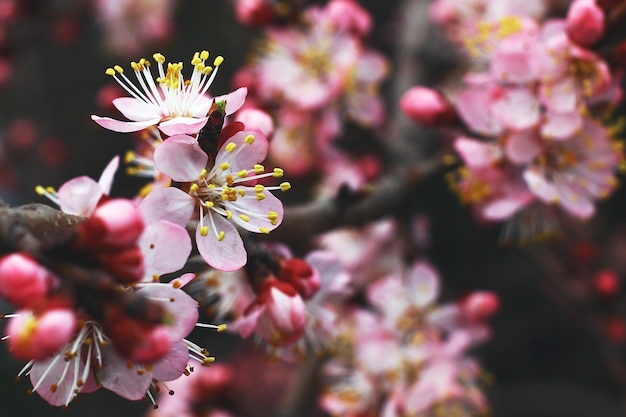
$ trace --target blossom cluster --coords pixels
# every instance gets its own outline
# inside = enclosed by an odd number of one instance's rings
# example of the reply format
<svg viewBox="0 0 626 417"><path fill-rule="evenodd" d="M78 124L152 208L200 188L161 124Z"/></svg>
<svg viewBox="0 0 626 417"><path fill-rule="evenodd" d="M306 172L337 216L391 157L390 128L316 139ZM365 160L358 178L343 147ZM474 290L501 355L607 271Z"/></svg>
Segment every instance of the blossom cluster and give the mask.
<svg viewBox="0 0 626 417"><path fill-rule="evenodd" d="M538 202L547 205L556 205L577 218L586 219L595 214L597 201L610 195L618 184L616 173L623 161L623 145L615 138L616 128L605 121L607 110L621 102L620 77L591 46L602 36L603 13L595 3L581 0L573 3L567 19L552 19L541 24L528 15L511 15L492 21L474 22L477 33L464 39L464 46L482 71L474 70L463 77L463 85L454 94L454 104L433 90L416 87L405 94L400 104L408 115L423 124L440 125L459 119L467 130L455 136L454 145L463 165L449 176L450 185L464 203L471 204L481 219L500 221L512 218Z"/></svg>

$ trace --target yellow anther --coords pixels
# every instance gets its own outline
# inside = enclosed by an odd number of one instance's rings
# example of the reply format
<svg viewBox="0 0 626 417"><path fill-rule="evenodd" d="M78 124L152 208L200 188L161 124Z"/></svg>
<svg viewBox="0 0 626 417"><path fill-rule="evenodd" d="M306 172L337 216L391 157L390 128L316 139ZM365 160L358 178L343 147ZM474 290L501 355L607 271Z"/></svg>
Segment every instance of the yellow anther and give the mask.
<svg viewBox="0 0 626 417"><path fill-rule="evenodd" d="M269 211L267 216L269 220L277 220L278 218L278 213L273 211Z"/></svg>
<svg viewBox="0 0 626 417"><path fill-rule="evenodd" d="M244 222L248 222L249 220L249 216L248 216L244 214L240 214L239 216Z"/></svg>
<svg viewBox="0 0 626 417"><path fill-rule="evenodd" d="M289 190L291 188L291 184L288 182L284 182L280 184L280 188L282 192Z"/></svg>
<svg viewBox="0 0 626 417"><path fill-rule="evenodd" d="M243 178L247 177L248 173L248 171L244 169L244 170L239 171L237 174L238 177Z"/></svg>
<svg viewBox="0 0 626 417"><path fill-rule="evenodd" d="M247 135L244 140L244 144L245 143L250 145L254 143L254 139L255 139L253 135Z"/></svg>
<svg viewBox="0 0 626 417"><path fill-rule="evenodd" d="M225 237L225 233L224 231L220 231L218 234L218 241L222 242Z"/></svg>
<svg viewBox="0 0 626 417"><path fill-rule="evenodd" d="M236 144L232 142L230 142L225 146L225 150L228 152L233 152L236 148Z"/></svg>
<svg viewBox="0 0 626 417"><path fill-rule="evenodd" d="M223 63L224 59L222 56L218 56L214 59L213 64L216 68L217 67ZM207 57L208 59L208 56Z"/></svg>
<svg viewBox="0 0 626 417"><path fill-rule="evenodd" d="M128 164L134 160L136 155L135 152L129 150L125 152L124 163Z"/></svg>
<svg viewBox="0 0 626 417"><path fill-rule="evenodd" d="M205 366L209 366L211 363L215 362L215 357L207 357L202 360L202 365Z"/></svg>
<svg viewBox="0 0 626 417"><path fill-rule="evenodd" d="M283 176L284 174L284 170L280 168L274 168L273 171L272 176L278 178Z"/></svg>
<svg viewBox="0 0 626 417"><path fill-rule="evenodd" d="M160 53L157 53L153 54L153 59L158 63L163 64L165 61L165 56Z"/></svg>
<svg viewBox="0 0 626 417"><path fill-rule="evenodd" d="M107 75L114 76L115 74L115 70L112 68L107 68L105 72Z"/></svg>
<svg viewBox="0 0 626 417"><path fill-rule="evenodd" d="M260 184L256 184L254 188L256 193L260 193L264 191L264 186Z"/></svg>
<svg viewBox="0 0 626 417"><path fill-rule="evenodd" d="M261 193L257 193L259 194L256 194L256 200L259 201L260 201L266 198L267 197L263 194Z"/></svg>
<svg viewBox="0 0 626 417"><path fill-rule="evenodd" d="M245 197L246 193L245 190L241 189L240 189L237 191L241 197Z"/></svg>
<svg viewBox="0 0 626 417"><path fill-rule="evenodd" d="M226 170L230 168L230 166L228 162L224 162L219 165L219 169Z"/></svg>
<svg viewBox="0 0 626 417"><path fill-rule="evenodd" d="M234 177L230 174L226 176L226 181L229 186L233 186L234 182Z"/></svg>
<svg viewBox="0 0 626 417"><path fill-rule="evenodd" d="M202 60L198 57L200 56L196 56L191 60L191 64L195 67L200 64L202 64Z"/></svg>
<svg viewBox="0 0 626 417"><path fill-rule="evenodd" d="M195 183L191 185L189 190L189 194L193 194L196 193L199 188L198 184L195 184Z"/></svg>
<svg viewBox="0 0 626 417"><path fill-rule="evenodd" d="M227 330L227 325L225 324L220 324L219 326L218 324L217 330L218 332L222 332L226 330Z"/></svg>
<svg viewBox="0 0 626 417"><path fill-rule="evenodd" d="M265 234L269 234L269 232L270 232L268 228L264 227L261 227L259 228L260 232L261 232Z"/></svg>
<svg viewBox="0 0 626 417"><path fill-rule="evenodd" d="M203 75L210 75L213 70L214 69L210 66L206 66L202 71Z"/></svg>
<svg viewBox="0 0 626 417"><path fill-rule="evenodd" d="M210 209L214 207L214 203L211 201L207 201L205 204L206 207Z"/></svg>
<svg viewBox="0 0 626 417"><path fill-rule="evenodd" d="M209 57L209 52L205 50L202 50L200 54L200 58L203 60L207 60ZM223 58L222 59L223 61Z"/></svg>
<svg viewBox="0 0 626 417"><path fill-rule="evenodd" d="M253 168L256 174L260 174L263 173L265 169L264 166L259 164L255 164Z"/></svg>
<svg viewBox="0 0 626 417"><path fill-rule="evenodd" d="M44 195L46 192L45 188L43 186L39 185L35 187L35 190L38 195Z"/></svg>
<svg viewBox="0 0 626 417"><path fill-rule="evenodd" d="M232 215L232 211L228 210L226 210L226 216L228 220L232 219L233 213Z"/></svg>
<svg viewBox="0 0 626 417"><path fill-rule="evenodd" d="M152 190L153 189L153 185L150 183L148 184L147 184L143 187L140 190L138 194L142 198L147 196Z"/></svg>
<svg viewBox="0 0 626 417"><path fill-rule="evenodd" d="M208 235L208 227L206 226L202 226L199 231L201 236L204 237Z"/></svg>
<svg viewBox="0 0 626 417"><path fill-rule="evenodd" d="M206 169L202 169L201 174L200 172L199 179L200 181L204 179L206 177L207 171Z"/></svg>
<svg viewBox="0 0 626 417"><path fill-rule="evenodd" d="M117 65L113 67L115 71L121 74L122 72L123 74L123 68L121 66Z"/></svg>
<svg viewBox="0 0 626 417"><path fill-rule="evenodd" d="M49 193L53 194L56 193L55 189L53 187L49 186L50 187L46 187L46 191Z"/></svg>
<svg viewBox="0 0 626 417"><path fill-rule="evenodd" d="M161 277L157 274L154 274L152 277L152 281L155 282L159 282L160 278Z"/></svg>

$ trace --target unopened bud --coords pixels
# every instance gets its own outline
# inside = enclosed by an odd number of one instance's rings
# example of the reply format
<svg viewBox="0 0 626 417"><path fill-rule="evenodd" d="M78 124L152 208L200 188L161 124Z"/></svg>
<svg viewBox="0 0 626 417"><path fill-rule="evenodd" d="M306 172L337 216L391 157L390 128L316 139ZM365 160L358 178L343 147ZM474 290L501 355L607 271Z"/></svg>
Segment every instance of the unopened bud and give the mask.
<svg viewBox="0 0 626 417"><path fill-rule="evenodd" d="M170 345L169 334L166 327L162 325L152 325L138 319L131 317L119 310L112 310L109 314L104 323L104 330L111 339L116 350L123 357L133 362L140 363L149 363L157 361L165 355L169 349Z"/></svg>
<svg viewBox="0 0 626 417"><path fill-rule="evenodd" d="M595 0L575 0L570 6L566 20L566 29L569 39L577 44L584 46L590 46L599 40L602 36L604 32L604 11L597 5Z"/></svg>
<svg viewBox="0 0 626 417"><path fill-rule="evenodd" d="M261 110L252 108L247 108L238 112L236 119L244 124L246 130L258 130L264 135L268 137L274 132L274 124L272 118L265 112Z"/></svg>
<svg viewBox="0 0 626 417"><path fill-rule="evenodd" d="M349 31L361 36L365 36L370 32L372 25L372 19L369 13L359 5L357 1L353 0L331 0L327 5L325 9L325 15L342 31Z"/></svg>
<svg viewBox="0 0 626 417"><path fill-rule="evenodd" d="M16 358L26 360L41 360L58 351L70 341L75 333L77 320L74 312L70 309L55 308L37 315L29 310L18 311L16 316L12 317L7 326L9 350Z"/></svg>
<svg viewBox="0 0 626 417"><path fill-rule="evenodd" d="M139 247L135 246L118 251L112 252L107 252L100 255L99 258L103 265L104 269L113 275L120 284L130 284L141 280L144 276L145 267L144 266L143 255Z"/></svg>
<svg viewBox="0 0 626 417"><path fill-rule="evenodd" d="M318 272L302 259L296 258L292 258L282 261L280 273L280 280L288 283L300 294L303 299L309 299L319 290L321 283L321 278Z"/></svg>
<svg viewBox="0 0 626 417"><path fill-rule="evenodd" d="M298 341L304 334L304 328L306 321L306 313L304 303L300 295L289 284L272 279L267 281L266 280L267 288L257 299L257 303L265 306L264 312L260 315L257 324L257 332L270 344L276 346L288 346Z"/></svg>
<svg viewBox="0 0 626 417"><path fill-rule="evenodd" d="M79 231L81 238L81 242L91 249L108 250L114 250L126 248L135 245L144 228L144 223L142 218L131 201L122 199L114 199L108 201L97 208L91 217L79 226Z"/></svg>
<svg viewBox="0 0 626 417"><path fill-rule="evenodd" d="M484 321L496 314L500 306L499 298L495 293L487 291L478 291L470 294L460 303L461 311L465 318L472 322Z"/></svg>
<svg viewBox="0 0 626 417"><path fill-rule="evenodd" d="M594 275L593 280L593 287L598 294L604 296L611 296L615 294L619 289L621 284L620 279L616 272L610 269L606 269L598 272Z"/></svg>
<svg viewBox="0 0 626 417"><path fill-rule="evenodd" d="M273 6L266 0L237 0L235 9L237 20L242 24L254 27L260 27L268 24L272 22L276 16Z"/></svg>
<svg viewBox="0 0 626 417"><path fill-rule="evenodd" d="M425 126L438 126L453 123L456 119L456 112L444 97L438 92L432 89L424 87L417 86L410 89L401 97L399 105L402 111L413 120Z"/></svg>
<svg viewBox="0 0 626 417"><path fill-rule="evenodd" d="M15 253L0 258L0 295L11 303L21 308L37 303L45 297L48 291L52 278L51 273L37 262L29 256L24 254Z"/></svg>

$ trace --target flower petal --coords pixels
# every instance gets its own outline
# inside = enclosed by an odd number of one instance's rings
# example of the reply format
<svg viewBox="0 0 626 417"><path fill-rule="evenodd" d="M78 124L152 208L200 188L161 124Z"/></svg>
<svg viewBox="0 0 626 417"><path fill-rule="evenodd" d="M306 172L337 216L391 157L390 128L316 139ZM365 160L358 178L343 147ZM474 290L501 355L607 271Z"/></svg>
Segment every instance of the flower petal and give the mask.
<svg viewBox="0 0 626 417"><path fill-rule="evenodd" d="M255 189L248 187L240 187L239 190L245 190L245 196L238 198L236 202L229 203L226 207L231 210L233 214L232 221L241 227L247 230L258 233L263 232L260 228L266 228L270 231L279 226L282 221L284 209L282 201L271 193L267 191L263 193L265 198L259 201L256 196ZM269 217L275 217L272 222ZM244 217L249 221L243 221ZM242 219L241 215L245 215Z"/></svg>
<svg viewBox="0 0 626 417"><path fill-rule="evenodd" d="M209 228L207 236L202 236L200 232L200 222L196 231L196 240L199 253L208 264L217 269L225 271L232 271L243 267L247 261L247 255L241 238L238 231L233 224L220 215L214 214L211 210L203 219L204 224ZM222 240L218 240L218 233L224 231L224 236Z"/></svg>
<svg viewBox="0 0 626 417"><path fill-rule="evenodd" d="M146 196L137 207L145 223L148 224L164 219L184 227L187 223L195 209L195 199L188 194L177 188L161 188L153 191Z"/></svg>
<svg viewBox="0 0 626 417"><path fill-rule="evenodd" d="M169 138L157 147L154 153L154 161L157 169L175 181L184 182L190 182L196 180L203 169L205 169L208 159L208 155L202 150L197 142L193 137L184 135L177 135Z"/></svg>
<svg viewBox="0 0 626 417"><path fill-rule="evenodd" d="M234 91L225 95L214 97L215 102L226 101L225 114L229 115L239 110L244 103L248 91L246 87L241 87Z"/></svg>
<svg viewBox="0 0 626 417"><path fill-rule="evenodd" d="M74 389L81 390L83 386L78 386L73 384L76 363L79 363L78 375L82 375L84 368L83 361L74 359L66 362L62 353L43 361L37 361L32 367L30 374L30 379L33 387L37 387L35 391L46 401L53 406L65 406L76 396ZM52 389L53 384L56 388Z"/></svg>
<svg viewBox="0 0 626 417"><path fill-rule="evenodd" d="M160 381L170 381L179 378L182 374L189 360L189 352L186 343L182 340L171 344L170 348L166 355L157 362L153 364L153 378Z"/></svg>
<svg viewBox="0 0 626 417"><path fill-rule="evenodd" d="M491 108L495 117L505 126L510 129L519 130L526 129L534 126L539 122L540 116L539 102L534 94L527 89L523 88L505 89L502 95L494 101Z"/></svg>
<svg viewBox="0 0 626 417"><path fill-rule="evenodd" d="M541 126L541 133L543 137L547 139L562 140L568 139L575 134L582 128L583 120L581 115L577 112L562 114L558 114L549 112L545 114L545 119Z"/></svg>
<svg viewBox="0 0 626 417"><path fill-rule="evenodd" d="M123 121L117 120L107 117L103 117L92 115L91 119L101 126L107 129L118 132L123 133L136 132L144 129L150 126L156 125L160 122L161 118L156 118L148 120L142 121Z"/></svg>
<svg viewBox="0 0 626 417"><path fill-rule="evenodd" d="M257 131L245 130L237 133L227 140L218 152L215 162L216 167L227 161L230 166L230 170L234 173L244 169L249 170L255 165L263 161L266 157L269 144L266 138L261 132ZM246 143L243 141L250 135L254 136L254 140L252 144ZM236 147L231 153L226 149L229 143L234 143Z"/></svg>
<svg viewBox="0 0 626 417"><path fill-rule="evenodd" d="M184 266L192 249L191 240L185 228L179 225L166 220L159 220L159 221L147 223L138 243L144 257L145 272L144 274L147 279L151 280L154 275L160 275L177 271Z"/></svg>
<svg viewBox="0 0 626 417"><path fill-rule="evenodd" d="M196 135L204 126L207 123L208 117L195 118L191 117L185 117L179 116L159 124L158 126L160 130L168 136L181 135Z"/></svg>
<svg viewBox="0 0 626 417"><path fill-rule="evenodd" d="M515 131L508 136L505 147L505 151L508 158L515 164L526 164L530 162L534 159L541 153L542 147L541 141L534 129L530 129L522 131Z"/></svg>
<svg viewBox="0 0 626 417"><path fill-rule="evenodd" d="M132 121L142 121L153 120L157 118L161 119L162 115L158 111L156 107L142 100L131 97L121 97L113 100L112 103L125 117Z"/></svg>
<svg viewBox="0 0 626 417"><path fill-rule="evenodd" d="M188 335L194 328L197 322L199 315L197 302L182 290L179 288L175 288L170 284L148 284L142 287L137 293L149 298L163 300L164 306L173 322L166 325L170 342L176 342L181 340Z"/></svg>
<svg viewBox="0 0 626 417"><path fill-rule="evenodd" d="M60 207L62 211L69 214L80 215L88 217L92 214L104 193L100 185L94 180L86 176L82 176L73 179L63 184L59 189L57 193Z"/></svg>
<svg viewBox="0 0 626 417"><path fill-rule="evenodd" d="M98 181L98 183L105 195L109 195L111 190L115 174L119 166L119 156L115 156L104 169Z"/></svg>
<svg viewBox="0 0 626 417"><path fill-rule="evenodd" d="M152 381L152 372L147 371L139 365L130 363L115 352L113 345L109 345L101 347L103 359L103 367L95 371L97 379L103 387L111 391L124 398L131 400L139 400L144 398Z"/></svg>
<svg viewBox="0 0 626 417"><path fill-rule="evenodd" d="M439 293L440 281L436 272L427 262L417 262L410 269L405 276L406 295L413 305L418 307L423 308L435 301Z"/></svg>

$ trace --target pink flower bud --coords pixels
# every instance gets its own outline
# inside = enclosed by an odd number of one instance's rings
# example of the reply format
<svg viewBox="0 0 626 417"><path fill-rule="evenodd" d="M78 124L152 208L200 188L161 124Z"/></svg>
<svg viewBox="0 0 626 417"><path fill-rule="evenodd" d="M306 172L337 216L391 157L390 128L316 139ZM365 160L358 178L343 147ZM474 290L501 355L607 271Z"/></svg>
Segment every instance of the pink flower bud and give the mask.
<svg viewBox="0 0 626 417"><path fill-rule="evenodd" d="M267 137L271 136L274 130L274 124L272 118L265 112L259 109L247 108L237 112L236 120L244 124L246 130L257 130Z"/></svg>
<svg viewBox="0 0 626 417"><path fill-rule="evenodd" d="M290 284L300 295L304 299L309 299L319 290L321 283L321 278L318 272L303 260L298 258L293 258L283 261L281 267L280 276L280 280Z"/></svg>
<svg viewBox="0 0 626 417"><path fill-rule="evenodd" d="M37 262L29 256L24 254L15 253L0 258L0 295L11 303L19 307L25 307L36 303L42 300L47 294L52 278L51 273Z"/></svg>
<svg viewBox="0 0 626 417"><path fill-rule="evenodd" d="M453 123L456 119L456 112L443 96L437 91L425 87L415 86L404 93L400 100L400 108L408 117L421 124L428 126L435 126Z"/></svg>
<svg viewBox="0 0 626 417"><path fill-rule="evenodd" d="M573 42L583 46L588 46L593 44L601 38L604 32L604 11L597 5L595 0L576 0L571 4L567 15L566 24L566 28L568 36Z"/></svg>
<svg viewBox="0 0 626 417"><path fill-rule="evenodd" d="M139 247L135 246L118 251L100 254L99 258L103 265L104 269L113 275L120 284L130 284L141 280L144 276L145 269L144 264L143 255Z"/></svg>
<svg viewBox="0 0 626 417"><path fill-rule="evenodd" d="M345 31L351 31L361 36L365 36L370 32L372 25L372 19L369 13L364 9L355 0L331 0L325 8L326 16L329 17L338 28Z"/></svg>
<svg viewBox="0 0 626 417"><path fill-rule="evenodd" d="M487 291L478 291L470 294L461 302L461 311L465 318L471 322L477 322L486 320L492 317L499 309L500 304L498 296L495 293Z"/></svg>
<svg viewBox="0 0 626 417"><path fill-rule="evenodd" d="M598 272L594 275L593 280L593 287L597 293L603 296L611 296L615 294L619 289L621 284L620 279L616 272L610 269L606 269Z"/></svg>
<svg viewBox="0 0 626 417"><path fill-rule="evenodd" d="M237 20L242 24L254 27L258 27L266 25L272 22L276 16L273 8L267 0L237 0L235 9Z"/></svg>
<svg viewBox="0 0 626 417"><path fill-rule="evenodd" d="M104 329L106 333L111 339L116 351L123 357L131 361L138 363L148 363L156 361L164 356L169 349L170 345L169 331L165 325L151 325L142 321L129 316L120 310L112 310L109 314L104 323Z"/></svg>
<svg viewBox="0 0 626 417"><path fill-rule="evenodd" d="M276 346L286 346L296 342L303 336L306 319L306 315L304 303L299 294L288 284L274 280L271 283L267 288L258 298L257 303L264 305L265 309L259 317L257 324L257 332L269 343Z"/></svg>
<svg viewBox="0 0 626 417"><path fill-rule="evenodd" d="M77 322L75 314L71 309L55 308L36 315L31 310L24 310L18 311L16 316L12 317L7 326L9 350L16 358L26 360L41 360L58 351L70 341L75 333Z"/></svg>
<svg viewBox="0 0 626 417"><path fill-rule="evenodd" d="M81 235L82 241L88 248L102 250L116 250L125 248L135 245L144 228L144 223L139 213L131 201L122 199L112 199L97 207L92 216L85 222L80 225L79 232Z"/></svg>

